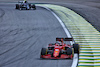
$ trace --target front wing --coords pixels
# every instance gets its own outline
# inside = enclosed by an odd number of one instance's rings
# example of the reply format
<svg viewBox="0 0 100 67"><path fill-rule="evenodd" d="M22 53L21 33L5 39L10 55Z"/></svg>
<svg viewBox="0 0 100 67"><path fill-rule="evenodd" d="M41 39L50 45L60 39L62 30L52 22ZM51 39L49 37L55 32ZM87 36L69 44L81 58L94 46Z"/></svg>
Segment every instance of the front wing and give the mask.
<svg viewBox="0 0 100 67"><path fill-rule="evenodd" d="M61 54L61 56L59 57L51 57L51 54L46 54L48 55L42 55L39 57L46 59L65 59L69 58L72 59L73 57L72 53L71 55Z"/></svg>

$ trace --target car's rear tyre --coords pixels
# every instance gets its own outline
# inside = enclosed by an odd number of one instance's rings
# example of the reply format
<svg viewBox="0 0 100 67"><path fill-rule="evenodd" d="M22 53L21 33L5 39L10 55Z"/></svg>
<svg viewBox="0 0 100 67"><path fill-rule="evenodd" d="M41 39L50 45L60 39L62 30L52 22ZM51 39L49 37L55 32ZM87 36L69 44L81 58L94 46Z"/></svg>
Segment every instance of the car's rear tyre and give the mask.
<svg viewBox="0 0 100 67"><path fill-rule="evenodd" d="M34 5L32 5L32 7L35 11L36 10L36 6Z"/></svg>
<svg viewBox="0 0 100 67"><path fill-rule="evenodd" d="M41 51L41 55L46 55L47 53L47 49L46 48L42 48Z"/></svg>
<svg viewBox="0 0 100 67"><path fill-rule="evenodd" d="M36 7L33 9L36 10Z"/></svg>
<svg viewBox="0 0 100 67"><path fill-rule="evenodd" d="M74 53L78 53L79 55L79 44L74 44L73 43Z"/></svg>
<svg viewBox="0 0 100 67"><path fill-rule="evenodd" d="M16 9L19 9L19 4L16 4Z"/></svg>
<svg viewBox="0 0 100 67"><path fill-rule="evenodd" d="M72 48L67 48L67 52L66 50L67 54L67 55L71 55L72 53Z"/></svg>

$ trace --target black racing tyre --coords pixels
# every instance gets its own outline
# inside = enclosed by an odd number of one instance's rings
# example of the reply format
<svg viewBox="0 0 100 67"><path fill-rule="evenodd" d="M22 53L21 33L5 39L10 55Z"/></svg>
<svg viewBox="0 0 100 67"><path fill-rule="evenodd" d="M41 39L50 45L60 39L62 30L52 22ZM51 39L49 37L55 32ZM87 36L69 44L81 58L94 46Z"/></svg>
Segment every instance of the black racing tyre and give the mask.
<svg viewBox="0 0 100 67"><path fill-rule="evenodd" d="M16 3L16 9L19 9L20 8L18 3L17 5Z"/></svg>
<svg viewBox="0 0 100 67"><path fill-rule="evenodd" d="M34 10L36 10L36 7L34 7Z"/></svg>
<svg viewBox="0 0 100 67"><path fill-rule="evenodd" d="M74 53L78 53L79 55L79 44L74 44L73 43Z"/></svg>
<svg viewBox="0 0 100 67"><path fill-rule="evenodd" d="M67 54L67 55L71 55L72 53L72 48L67 48L67 52L66 50Z"/></svg>
<svg viewBox="0 0 100 67"><path fill-rule="evenodd" d="M42 48L41 51L41 55L46 55L47 53L47 49L46 48Z"/></svg>
<svg viewBox="0 0 100 67"><path fill-rule="evenodd" d="M34 5L32 5L32 7L35 11L36 10L36 6Z"/></svg>

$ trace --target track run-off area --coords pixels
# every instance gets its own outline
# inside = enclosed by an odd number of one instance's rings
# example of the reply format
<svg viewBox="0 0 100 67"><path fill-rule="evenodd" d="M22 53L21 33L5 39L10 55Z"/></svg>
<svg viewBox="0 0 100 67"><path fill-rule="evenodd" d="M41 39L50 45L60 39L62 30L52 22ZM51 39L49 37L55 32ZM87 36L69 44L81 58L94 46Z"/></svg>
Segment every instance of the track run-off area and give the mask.
<svg viewBox="0 0 100 67"><path fill-rule="evenodd" d="M50 5L46 4L42 4L38 6L42 6L47 7L56 13L65 24L67 28L68 28L76 43L78 43L80 45L80 49L79 58L78 67L100 67L100 32L99 32L88 22L78 14L71 10L67 8L62 6L54 5L48 4Z"/></svg>

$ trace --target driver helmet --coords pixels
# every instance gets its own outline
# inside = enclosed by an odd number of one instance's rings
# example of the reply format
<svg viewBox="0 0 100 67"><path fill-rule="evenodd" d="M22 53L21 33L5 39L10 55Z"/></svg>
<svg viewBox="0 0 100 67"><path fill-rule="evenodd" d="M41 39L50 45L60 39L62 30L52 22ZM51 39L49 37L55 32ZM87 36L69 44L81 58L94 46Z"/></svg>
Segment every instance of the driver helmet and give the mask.
<svg viewBox="0 0 100 67"><path fill-rule="evenodd" d="M27 1L24 2L27 3Z"/></svg>

